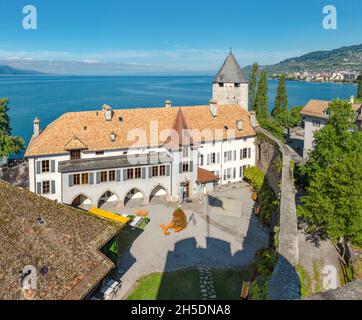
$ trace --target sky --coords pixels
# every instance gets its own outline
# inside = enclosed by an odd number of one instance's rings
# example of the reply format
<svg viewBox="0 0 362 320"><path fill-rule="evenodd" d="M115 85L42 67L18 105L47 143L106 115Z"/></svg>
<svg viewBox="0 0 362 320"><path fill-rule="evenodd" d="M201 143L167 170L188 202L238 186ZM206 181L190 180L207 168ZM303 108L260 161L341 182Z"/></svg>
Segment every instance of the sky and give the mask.
<svg viewBox="0 0 362 320"><path fill-rule="evenodd" d="M226 57L231 46L241 66L246 66L256 61L260 64L270 64L316 50L328 50L347 45L361 44L362 40L360 15L362 8L362 0L255 0L251 1L243 0L84 0L64 1L60 0L0 0L0 63L19 68L66 74L175 74L214 73ZM323 28L322 23L325 16L322 11L324 5L334 5L337 10L337 30L327 30ZM33 5L37 10L37 30L27 30L23 28L23 9L24 5Z"/></svg>

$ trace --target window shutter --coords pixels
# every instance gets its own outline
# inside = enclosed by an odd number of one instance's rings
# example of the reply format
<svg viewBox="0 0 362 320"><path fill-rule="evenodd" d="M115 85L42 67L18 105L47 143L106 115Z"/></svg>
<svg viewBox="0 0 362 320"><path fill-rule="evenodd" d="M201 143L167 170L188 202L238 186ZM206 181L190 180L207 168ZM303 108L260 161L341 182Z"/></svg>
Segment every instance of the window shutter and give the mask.
<svg viewBox="0 0 362 320"><path fill-rule="evenodd" d="M236 161L236 149L234 152L234 161Z"/></svg>
<svg viewBox="0 0 362 320"><path fill-rule="evenodd" d="M96 172L96 183L99 184L100 184L101 180L101 173L100 172Z"/></svg>
<svg viewBox="0 0 362 320"><path fill-rule="evenodd" d="M56 185L55 180L52 180L51 183L51 193L54 194L56 193Z"/></svg>
<svg viewBox="0 0 362 320"><path fill-rule="evenodd" d="M142 170L142 179L146 179L146 167L143 167Z"/></svg>
<svg viewBox="0 0 362 320"><path fill-rule="evenodd" d="M118 170L116 172L116 181L119 182L121 181L121 172L122 171Z"/></svg>
<svg viewBox="0 0 362 320"><path fill-rule="evenodd" d="M243 158L243 152L241 148L240 150L240 160L244 159Z"/></svg>
<svg viewBox="0 0 362 320"><path fill-rule="evenodd" d="M40 161L36 161L36 170L37 174L40 174L41 172L41 162Z"/></svg>
<svg viewBox="0 0 362 320"><path fill-rule="evenodd" d="M126 181L127 179L127 169L124 169L123 172L123 181Z"/></svg>
<svg viewBox="0 0 362 320"><path fill-rule="evenodd" d="M170 176L170 167L168 164L166 167L166 176Z"/></svg>
<svg viewBox="0 0 362 320"><path fill-rule="evenodd" d="M51 160L51 172L54 173L55 171L55 160Z"/></svg>
<svg viewBox="0 0 362 320"><path fill-rule="evenodd" d="M243 175L243 171L241 166L240 169L239 171L241 172L239 174L240 176L241 179Z"/></svg>
<svg viewBox="0 0 362 320"><path fill-rule="evenodd" d="M248 148L248 158L251 158L251 148Z"/></svg>
<svg viewBox="0 0 362 320"><path fill-rule="evenodd" d="M224 152L224 162L228 161L227 160L227 152Z"/></svg>
<svg viewBox="0 0 362 320"><path fill-rule="evenodd" d="M39 195L41 195L41 182L37 182L36 187L36 193Z"/></svg>
<svg viewBox="0 0 362 320"><path fill-rule="evenodd" d="M224 181L226 181L226 169L224 169Z"/></svg>
<svg viewBox="0 0 362 320"><path fill-rule="evenodd" d="M94 173L90 173L89 176L89 181L90 185L93 185L94 183Z"/></svg>
<svg viewBox="0 0 362 320"><path fill-rule="evenodd" d="M149 167L148 170L148 178L152 178L152 167Z"/></svg>
<svg viewBox="0 0 362 320"><path fill-rule="evenodd" d="M220 153L217 153L217 162L219 165L220 161Z"/></svg>
<svg viewBox="0 0 362 320"><path fill-rule="evenodd" d="M234 166L233 171L233 179L236 179L236 169Z"/></svg>
<svg viewBox="0 0 362 320"><path fill-rule="evenodd" d="M72 187L73 185L73 175L69 175L68 179L69 177L69 187Z"/></svg>
<svg viewBox="0 0 362 320"><path fill-rule="evenodd" d="M182 174L183 172L183 165L180 161L179 166L179 173Z"/></svg>
<svg viewBox="0 0 362 320"><path fill-rule="evenodd" d="M193 171L193 166L194 162L192 161L190 161L190 173L194 172Z"/></svg>
<svg viewBox="0 0 362 320"><path fill-rule="evenodd" d="M211 164L210 163L210 154L208 154L207 157L207 165Z"/></svg>

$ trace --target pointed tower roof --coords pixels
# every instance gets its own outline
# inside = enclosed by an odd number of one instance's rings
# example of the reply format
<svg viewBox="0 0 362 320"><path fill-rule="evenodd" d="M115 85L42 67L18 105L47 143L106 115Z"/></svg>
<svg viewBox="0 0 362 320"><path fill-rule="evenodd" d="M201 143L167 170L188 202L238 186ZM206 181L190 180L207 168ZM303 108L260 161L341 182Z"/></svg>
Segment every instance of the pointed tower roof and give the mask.
<svg viewBox="0 0 362 320"><path fill-rule="evenodd" d="M241 68L233 54L231 50L230 51L230 52L226 59L224 63L218 72L213 82L216 83L246 83L248 82Z"/></svg>
<svg viewBox="0 0 362 320"><path fill-rule="evenodd" d="M192 144L192 140L190 136L186 121L181 109L180 107L179 109L176 118L172 127L172 129L171 133L166 141L166 144L168 148L173 149L177 149L181 146L186 145L190 145Z"/></svg>

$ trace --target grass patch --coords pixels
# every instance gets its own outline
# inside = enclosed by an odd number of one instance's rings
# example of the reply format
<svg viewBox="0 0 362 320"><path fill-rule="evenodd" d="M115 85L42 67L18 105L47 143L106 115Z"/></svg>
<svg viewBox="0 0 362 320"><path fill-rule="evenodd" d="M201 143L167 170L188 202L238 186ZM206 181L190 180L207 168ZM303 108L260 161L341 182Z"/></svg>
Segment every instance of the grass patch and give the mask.
<svg viewBox="0 0 362 320"><path fill-rule="evenodd" d="M126 299L130 300L201 300L201 295L199 281L199 274L198 270L181 270L181 271L161 273L154 273L140 279L138 285L134 290Z"/></svg>
<svg viewBox="0 0 362 320"><path fill-rule="evenodd" d="M319 262L314 261L313 264L314 279L315 285L314 292L317 293L321 292L322 290L321 276L320 271L320 266Z"/></svg>
<svg viewBox="0 0 362 320"><path fill-rule="evenodd" d="M212 270L212 275L217 299L222 300L235 300L240 299L240 295L243 281L247 281L249 277L248 272L244 271L234 270L230 270L224 269L226 270Z"/></svg>
<svg viewBox="0 0 362 320"><path fill-rule="evenodd" d="M313 294L312 285L312 281L311 277L308 273L302 266L298 265L295 268L299 276L300 281L301 285L301 298L305 298L310 296Z"/></svg>

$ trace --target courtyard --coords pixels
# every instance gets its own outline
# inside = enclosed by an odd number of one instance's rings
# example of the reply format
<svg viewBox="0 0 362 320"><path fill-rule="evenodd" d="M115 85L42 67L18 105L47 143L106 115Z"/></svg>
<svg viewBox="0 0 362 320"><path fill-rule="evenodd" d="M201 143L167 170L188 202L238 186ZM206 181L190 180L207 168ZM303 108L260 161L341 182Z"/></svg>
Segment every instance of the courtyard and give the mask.
<svg viewBox="0 0 362 320"><path fill-rule="evenodd" d="M257 250L268 246L269 230L261 226L258 220L253 214L253 203L249 186L243 182L217 188L210 194L186 203L182 207L189 221L186 229L179 233L172 233L168 236L164 235L160 226L169 223L172 219L172 214L178 204L159 201L155 201L148 205L140 205L136 207L117 208L115 204L112 210L112 203L107 203L107 209L118 213L134 215L137 210L148 210L150 221L143 231L134 230L135 235L121 255L118 266L118 271L121 276L122 286L117 295L117 299L124 299L136 288L138 279L155 274L157 279L156 286L160 285L149 297L167 298L166 294L158 292L162 290L160 283L165 283L165 275L170 275L175 271L190 269L190 275L204 274L205 286L212 284L212 274L215 274L215 270L230 269L240 273L248 268ZM196 287L204 291L202 283L197 283ZM184 296L185 300L196 295ZM210 298L217 298L216 294L211 294ZM240 281L237 285L241 288L242 282L239 276ZM209 274L211 279L207 280Z"/></svg>

